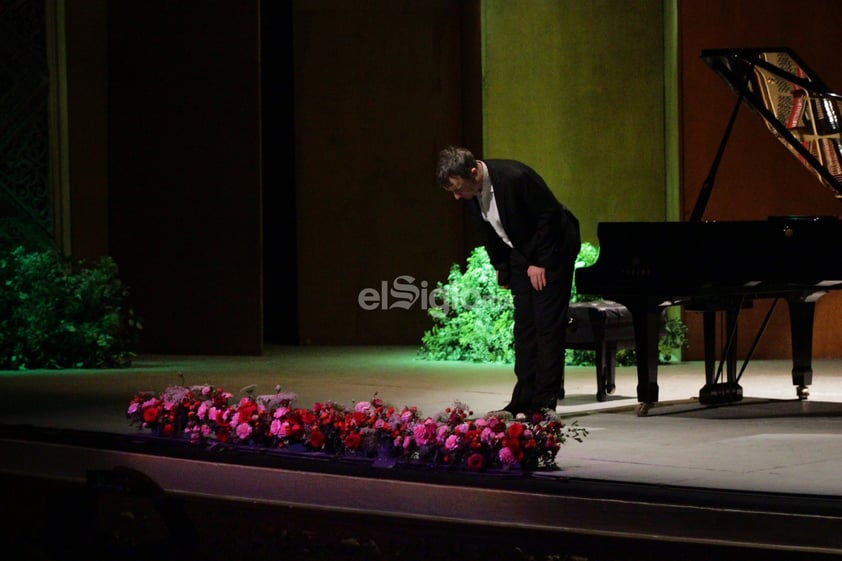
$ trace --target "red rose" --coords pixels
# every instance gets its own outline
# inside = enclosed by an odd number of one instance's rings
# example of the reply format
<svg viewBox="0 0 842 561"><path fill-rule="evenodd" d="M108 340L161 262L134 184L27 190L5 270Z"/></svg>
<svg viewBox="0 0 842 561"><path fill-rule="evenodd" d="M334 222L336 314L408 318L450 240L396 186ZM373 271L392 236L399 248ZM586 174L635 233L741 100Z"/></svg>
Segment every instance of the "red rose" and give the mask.
<svg viewBox="0 0 842 561"><path fill-rule="evenodd" d="M250 422L251 418L255 413L257 409L256 403L243 399L240 404L238 409L239 417L239 422L244 423Z"/></svg>
<svg viewBox="0 0 842 561"><path fill-rule="evenodd" d="M477 453L469 455L466 461L467 468L472 471L479 471L483 469L485 461L484 455Z"/></svg>
<svg viewBox="0 0 842 561"><path fill-rule="evenodd" d="M143 412L143 420L147 423L151 423L155 422L158 418L161 408L159 407L147 407Z"/></svg>
<svg viewBox="0 0 842 561"><path fill-rule="evenodd" d="M311 431L309 438L308 443L312 448L321 449L324 444L325 440L324 434L318 429L315 429Z"/></svg>
<svg viewBox="0 0 842 561"><path fill-rule="evenodd" d="M510 424L507 431L507 435L512 439L516 439L520 437L524 431L524 427L522 423L515 422Z"/></svg>
<svg viewBox="0 0 842 561"><path fill-rule="evenodd" d="M304 432L304 428L302 425L295 423L291 423L289 427L288 436L291 438L296 439L301 438Z"/></svg>
<svg viewBox="0 0 842 561"><path fill-rule="evenodd" d="M230 426L230 422L229 424L225 419L223 410L218 410L216 416L215 422L221 427L226 428Z"/></svg>
<svg viewBox="0 0 842 561"><path fill-rule="evenodd" d="M347 449L359 449L362 443L362 439L359 433L350 433L344 438L343 443Z"/></svg>

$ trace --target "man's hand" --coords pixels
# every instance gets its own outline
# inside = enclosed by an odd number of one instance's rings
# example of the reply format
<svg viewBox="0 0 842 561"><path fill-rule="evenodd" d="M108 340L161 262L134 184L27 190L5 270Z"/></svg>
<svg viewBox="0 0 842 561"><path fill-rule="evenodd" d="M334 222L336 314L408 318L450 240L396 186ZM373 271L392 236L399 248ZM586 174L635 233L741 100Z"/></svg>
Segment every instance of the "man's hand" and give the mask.
<svg viewBox="0 0 842 561"><path fill-rule="evenodd" d="M545 268L536 266L529 266L527 270L527 274L530 279L531 283L533 287L536 291L541 291L545 287L547 283L546 278Z"/></svg>

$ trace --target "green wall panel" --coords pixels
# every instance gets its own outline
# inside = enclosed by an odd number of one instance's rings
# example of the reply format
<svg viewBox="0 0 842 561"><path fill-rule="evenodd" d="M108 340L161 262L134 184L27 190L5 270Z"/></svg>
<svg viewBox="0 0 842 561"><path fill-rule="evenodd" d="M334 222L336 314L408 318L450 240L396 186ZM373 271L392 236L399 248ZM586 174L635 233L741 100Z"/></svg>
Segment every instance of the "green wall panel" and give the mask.
<svg viewBox="0 0 842 561"><path fill-rule="evenodd" d="M577 0L485 0L482 4L484 143L481 152L487 158L515 158L526 162L542 174L559 198L581 218L583 239L595 243L598 221L664 221L667 217L665 186L664 47L664 9L662 0Z"/></svg>

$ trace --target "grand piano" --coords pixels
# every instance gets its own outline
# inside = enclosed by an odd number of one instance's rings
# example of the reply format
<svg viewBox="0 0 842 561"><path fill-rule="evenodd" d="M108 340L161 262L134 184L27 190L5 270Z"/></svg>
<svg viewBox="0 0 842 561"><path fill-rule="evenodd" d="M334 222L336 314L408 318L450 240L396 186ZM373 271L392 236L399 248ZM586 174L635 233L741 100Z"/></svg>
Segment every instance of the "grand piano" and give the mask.
<svg viewBox="0 0 842 561"><path fill-rule="evenodd" d="M815 304L828 291L842 289L842 245L826 242L839 237L840 222L837 216L776 216L764 221L706 221L701 219L713 186L717 168L739 108L745 106L762 118L773 135L836 197L842 199L842 141L840 137L840 95L834 93L788 48L704 50L701 57L738 97L709 174L704 183L688 222L602 222L598 224L599 256L594 265L576 270L577 291L616 301L627 307L634 323L638 382L638 415L644 416L658 399L658 342L661 317L665 307L680 305L703 314L705 383L698 398L703 405L741 401L740 379L778 302L785 301L789 310L792 353L792 381L799 399L807 399L812 378L812 341ZM773 299L739 371L737 367L738 314L758 299ZM724 318L721 348L717 348L717 318Z"/></svg>

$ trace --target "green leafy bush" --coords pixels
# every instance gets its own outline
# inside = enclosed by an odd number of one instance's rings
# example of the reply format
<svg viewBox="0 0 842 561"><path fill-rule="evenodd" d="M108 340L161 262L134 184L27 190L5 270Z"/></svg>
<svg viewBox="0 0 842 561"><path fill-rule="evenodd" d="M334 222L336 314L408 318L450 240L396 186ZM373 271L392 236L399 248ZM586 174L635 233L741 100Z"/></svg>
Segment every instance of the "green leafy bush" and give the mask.
<svg viewBox="0 0 842 561"><path fill-rule="evenodd" d="M502 288L497 284L496 273L483 247L477 247L469 255L464 274L458 264L452 264L446 284L439 282L432 300L438 304L427 311L434 323L433 327L424 333L419 356L429 360L453 360L473 362L514 362L513 334L514 316L513 300L510 291ZM576 268L593 265L598 257L598 249L585 241L577 257ZM578 364L582 361L593 360L593 351L579 351L567 350L567 363ZM571 295L571 302L598 299L579 295L574 285Z"/></svg>
<svg viewBox="0 0 842 561"><path fill-rule="evenodd" d="M484 248L478 247L468 256L466 269L463 274L458 264L453 264L449 273L447 284L438 283L433 300L438 305L429 307L428 312L435 325L423 335L420 356L430 360L458 360L472 362L513 362L513 302L511 293L498 285L495 271Z"/></svg>
<svg viewBox="0 0 842 561"><path fill-rule="evenodd" d="M514 319L513 301L510 291L500 288L496 280L496 273L483 247L476 247L469 256L464 274L458 264L452 264L447 283L439 282L431 298L436 305L427 310L435 325L423 334L419 357L429 360L449 360L475 362L491 362L514 363L513 331ZM669 362L675 350L686 345L686 327L680 319L668 319L665 336L659 342L659 350L663 359ZM599 257L599 248L587 242L583 242L575 265L576 269L593 265ZM595 358L594 350L566 349L566 363L572 365L593 365ZM617 363L621 365L635 365L635 349L619 349L617 353ZM571 303L598 300L599 296L579 294L576 289L575 278L571 293Z"/></svg>
<svg viewBox="0 0 842 561"><path fill-rule="evenodd" d="M107 256L94 264L62 256L53 251L28 251L20 247L0 255L0 369L67 368L108 368L129 366L142 326L132 310L123 306L129 290L118 280L116 263Z"/></svg>
<svg viewBox="0 0 842 561"><path fill-rule="evenodd" d="M664 334L659 340L658 348L660 360L665 363L670 363L675 356L675 351L688 347L687 338L687 327L682 320L676 317L668 317L664 329Z"/></svg>

